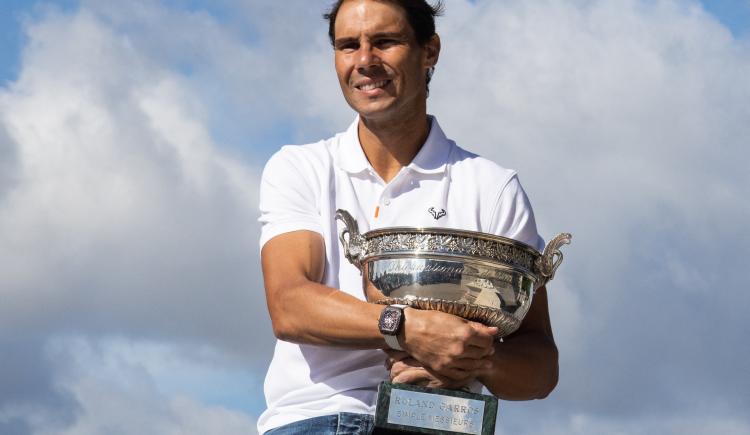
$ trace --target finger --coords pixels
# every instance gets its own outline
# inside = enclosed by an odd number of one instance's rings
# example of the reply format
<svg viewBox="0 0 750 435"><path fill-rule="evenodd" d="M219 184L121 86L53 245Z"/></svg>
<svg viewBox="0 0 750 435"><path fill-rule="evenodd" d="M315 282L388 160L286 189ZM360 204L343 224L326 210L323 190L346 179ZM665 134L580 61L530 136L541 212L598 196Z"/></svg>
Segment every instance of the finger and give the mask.
<svg viewBox="0 0 750 435"><path fill-rule="evenodd" d="M490 326L477 322L468 322L470 327L474 329L475 331L483 336L489 336L494 338L499 332L499 328L495 326Z"/></svg>
<svg viewBox="0 0 750 435"><path fill-rule="evenodd" d="M461 388L470 384L475 381L477 377L475 373L471 372L466 372L458 370L452 371L450 373L450 377L436 372L429 368L425 368L425 370L430 376L431 380L426 386L439 387L452 389Z"/></svg>
<svg viewBox="0 0 750 435"><path fill-rule="evenodd" d="M396 364L403 365L407 367L423 367L423 364L421 363L417 360L411 357L400 360L398 362L397 360Z"/></svg>
<svg viewBox="0 0 750 435"><path fill-rule="evenodd" d="M460 358L479 359L486 358L492 356L495 352L495 348L494 344L488 347L473 346L473 345L464 346L462 352L458 355Z"/></svg>
<svg viewBox="0 0 750 435"><path fill-rule="evenodd" d="M385 351L389 355L384 362L385 367L387 370L391 370L392 366L397 362L405 359L411 357L408 353L401 351Z"/></svg>
<svg viewBox="0 0 750 435"><path fill-rule="evenodd" d="M425 387L429 385L438 386L447 384L446 382L433 376L424 369L419 368L417 369L411 369L396 376L391 380L393 383L402 384L420 385Z"/></svg>
<svg viewBox="0 0 750 435"><path fill-rule="evenodd" d="M498 327L490 327L477 322L468 322L468 325L471 327L473 334L470 334L468 344L483 347L489 346L494 344L495 338L499 331Z"/></svg>
<svg viewBox="0 0 750 435"><path fill-rule="evenodd" d="M406 368L415 367L422 367L422 364L413 358L409 357L404 359L391 361L392 360L386 360L386 368L391 371L396 370L402 370Z"/></svg>
<svg viewBox="0 0 750 435"><path fill-rule="evenodd" d="M427 372L423 370L415 368L410 368L393 375L390 379L395 383L409 383L417 378L421 378L427 375Z"/></svg>
<svg viewBox="0 0 750 435"><path fill-rule="evenodd" d="M411 358L403 360L394 362L392 366L389 369L391 373L391 376L395 376L402 372L410 369L419 368L423 367L419 362Z"/></svg>
<svg viewBox="0 0 750 435"><path fill-rule="evenodd" d="M426 385L432 381L436 381L438 380L431 376L429 372L422 368L413 368L406 370L391 378L392 383L397 383L419 385Z"/></svg>
<svg viewBox="0 0 750 435"><path fill-rule="evenodd" d="M469 321L469 322L472 326L478 330L488 334L494 335L498 333L499 332L499 328L497 326L493 326L489 325L476 321Z"/></svg>
<svg viewBox="0 0 750 435"><path fill-rule="evenodd" d="M452 366L448 366L437 368L436 367L424 366L423 369L433 377L440 380L447 381L453 381L459 379L463 379L471 375L471 373L465 370L459 369Z"/></svg>
<svg viewBox="0 0 750 435"><path fill-rule="evenodd" d="M450 372L452 378L439 373L428 367L425 367L425 371L430 375L431 380L423 386L441 388L456 389L466 387L476 380L477 376L477 372L456 370Z"/></svg>

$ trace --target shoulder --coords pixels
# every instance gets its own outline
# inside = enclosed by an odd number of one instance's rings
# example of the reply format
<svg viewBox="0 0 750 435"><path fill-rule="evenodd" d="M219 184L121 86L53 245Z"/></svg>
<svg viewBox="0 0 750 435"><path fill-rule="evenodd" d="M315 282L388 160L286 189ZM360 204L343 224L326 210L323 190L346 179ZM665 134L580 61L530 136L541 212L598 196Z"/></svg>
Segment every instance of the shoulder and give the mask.
<svg viewBox="0 0 750 435"><path fill-rule="evenodd" d="M282 200L299 205L303 203L316 204L329 185L332 164L331 149L338 136L332 138L313 143L301 145L284 145L270 157L263 170L260 182L260 202L261 208L273 205L278 205Z"/></svg>
<svg viewBox="0 0 750 435"><path fill-rule="evenodd" d="M468 201L471 197L475 201L479 201L478 206L482 231L515 239L538 248L544 245L537 233L536 225L531 204L520 182L516 171L505 167L489 159L455 146L451 163L451 182L460 184L460 189L463 193L464 201Z"/></svg>
<svg viewBox="0 0 750 435"><path fill-rule="evenodd" d="M517 174L515 170L506 168L491 160L469 151L459 146L454 144L452 155L450 160L452 180L472 180L487 194L497 196L510 183L517 178ZM462 175L469 175L465 177Z"/></svg>
<svg viewBox="0 0 750 435"><path fill-rule="evenodd" d="M326 165L330 160L330 152L331 142L335 139L332 138L313 143L301 145L284 145L276 152L271 157L266 164L264 172L279 170L286 170L294 168L307 167L321 167Z"/></svg>
<svg viewBox="0 0 750 435"><path fill-rule="evenodd" d="M270 157L264 168L262 178L263 180L282 179L299 182L312 183L319 181L327 180L333 161L333 152L339 141L339 135L313 143L298 145L284 145Z"/></svg>
<svg viewBox="0 0 750 435"><path fill-rule="evenodd" d="M330 164L329 139L305 145L286 145L273 154L264 167L259 188L259 209L261 213L259 221L262 225L260 246L264 246L267 241L280 234L300 230L307 230L323 234L320 219L320 208L325 201L329 178Z"/></svg>

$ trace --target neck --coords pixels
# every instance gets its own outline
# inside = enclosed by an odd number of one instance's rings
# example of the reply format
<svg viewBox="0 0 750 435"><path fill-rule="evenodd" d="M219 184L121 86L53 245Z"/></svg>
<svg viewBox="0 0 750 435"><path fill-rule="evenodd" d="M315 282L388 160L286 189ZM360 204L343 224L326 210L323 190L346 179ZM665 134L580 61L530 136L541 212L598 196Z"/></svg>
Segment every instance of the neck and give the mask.
<svg viewBox="0 0 750 435"><path fill-rule="evenodd" d="M426 140L429 133L429 122L425 111L416 111L415 115L408 117L402 117L397 121L381 121L360 117L358 128L359 139L364 153L375 171L386 183L392 180L404 166L408 165L417 154Z"/></svg>

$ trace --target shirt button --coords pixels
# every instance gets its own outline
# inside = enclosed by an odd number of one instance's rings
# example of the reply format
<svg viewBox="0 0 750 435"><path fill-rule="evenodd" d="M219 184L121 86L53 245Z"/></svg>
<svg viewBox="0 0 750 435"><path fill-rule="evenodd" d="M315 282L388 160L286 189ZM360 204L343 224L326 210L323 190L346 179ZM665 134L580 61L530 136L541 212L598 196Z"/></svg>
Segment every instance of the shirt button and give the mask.
<svg viewBox="0 0 750 435"><path fill-rule="evenodd" d="M384 202L385 205L388 206L389 206L391 202L390 199L385 199Z"/></svg>

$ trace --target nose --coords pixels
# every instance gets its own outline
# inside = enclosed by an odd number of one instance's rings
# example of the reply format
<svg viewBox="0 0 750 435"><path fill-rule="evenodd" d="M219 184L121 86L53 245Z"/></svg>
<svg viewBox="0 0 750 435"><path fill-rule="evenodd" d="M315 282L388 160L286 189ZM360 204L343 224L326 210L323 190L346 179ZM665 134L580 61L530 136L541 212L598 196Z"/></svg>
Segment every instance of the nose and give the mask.
<svg viewBox="0 0 750 435"><path fill-rule="evenodd" d="M357 55L357 63L356 65L357 69L367 69L374 66L378 65L380 63L380 59L371 44L367 43L360 46Z"/></svg>

